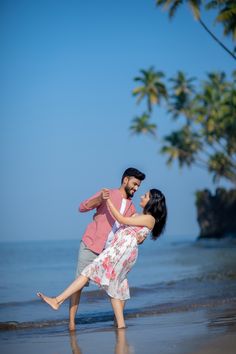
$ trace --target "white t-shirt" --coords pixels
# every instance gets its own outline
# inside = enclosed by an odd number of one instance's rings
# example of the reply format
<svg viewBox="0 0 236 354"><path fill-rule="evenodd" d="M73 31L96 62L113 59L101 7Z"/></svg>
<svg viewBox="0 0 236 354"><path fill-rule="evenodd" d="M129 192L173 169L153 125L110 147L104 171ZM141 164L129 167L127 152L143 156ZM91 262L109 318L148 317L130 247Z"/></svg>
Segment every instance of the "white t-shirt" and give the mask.
<svg viewBox="0 0 236 354"><path fill-rule="evenodd" d="M120 226L119 221L118 223L117 219L113 225L112 229L109 234L105 245L104 249L108 247L110 244L113 238L115 233L118 229ZM123 198L122 197L122 201L121 206L119 211L123 216L126 206L126 204L127 200Z"/></svg>

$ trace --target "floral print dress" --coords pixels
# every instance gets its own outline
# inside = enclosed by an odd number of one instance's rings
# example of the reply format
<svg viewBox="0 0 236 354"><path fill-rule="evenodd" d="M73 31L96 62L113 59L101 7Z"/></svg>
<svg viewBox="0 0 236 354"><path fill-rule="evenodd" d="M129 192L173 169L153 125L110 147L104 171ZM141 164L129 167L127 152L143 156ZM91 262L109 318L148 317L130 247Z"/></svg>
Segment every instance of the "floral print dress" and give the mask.
<svg viewBox="0 0 236 354"><path fill-rule="evenodd" d="M104 289L110 297L122 300L126 300L130 298L129 288L127 278L127 274L136 262L138 254L138 248L137 239L145 239L150 232L148 228L144 226L123 226L118 229L115 235L110 246L103 251L92 263L85 267L81 274L87 277Z"/></svg>

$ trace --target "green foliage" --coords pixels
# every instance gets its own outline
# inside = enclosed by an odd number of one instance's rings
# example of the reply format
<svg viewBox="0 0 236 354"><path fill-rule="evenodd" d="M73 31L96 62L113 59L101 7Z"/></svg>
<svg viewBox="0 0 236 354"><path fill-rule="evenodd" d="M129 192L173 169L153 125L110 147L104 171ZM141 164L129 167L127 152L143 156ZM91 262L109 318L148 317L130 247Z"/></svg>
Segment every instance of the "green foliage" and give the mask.
<svg viewBox="0 0 236 354"><path fill-rule="evenodd" d="M162 7L166 10L168 10L169 18L172 19L178 10L181 6L188 5L193 13L194 17L206 31L235 61L236 57L233 52L228 48L218 39L204 22L201 16L201 9L209 10L213 9L217 12L215 23L220 23L223 27L223 31L225 36L231 36L234 42L236 39L236 0L211 0L207 1L199 0L156 0L156 7Z"/></svg>
<svg viewBox="0 0 236 354"><path fill-rule="evenodd" d="M223 25L224 31L224 35L231 35L233 40L236 40L236 1L234 0L215 0L213 1L209 1L206 6L207 9L217 9L219 12L215 20L215 22L220 23Z"/></svg>
<svg viewBox="0 0 236 354"><path fill-rule="evenodd" d="M202 2L201 0L184 0L186 1L180 0L156 0L156 5L158 6L162 6L166 9L169 10L169 17L172 18L175 14L177 10L183 3L187 3L190 7L192 11L195 18L198 19L200 18L200 9Z"/></svg>
<svg viewBox="0 0 236 354"><path fill-rule="evenodd" d="M169 166L175 159L179 161L179 166L182 167L185 165L190 166L196 161L198 151L202 148L201 143L200 136L196 133L190 130L190 128L186 125L179 130L173 132L169 135L164 138L165 144L161 149L161 153L169 155L167 162Z"/></svg>
<svg viewBox="0 0 236 354"><path fill-rule="evenodd" d="M130 127L132 134L146 134L154 136L156 135L156 128L157 128L156 124L152 123L150 123L150 115L146 114L148 113L143 113L140 117L136 117L132 120L132 124Z"/></svg>
<svg viewBox="0 0 236 354"><path fill-rule="evenodd" d="M164 142L161 148L161 153L168 155L167 164L171 165L176 160L181 168L185 166L189 167L193 164L206 169L212 174L214 182L221 178L225 178L233 183L236 183L236 72L232 72L232 77L228 80L224 72L213 72L209 73L204 81L197 84L196 79L187 77L183 72L179 71L175 76L165 82L161 82L163 92L165 92L165 100L160 100L159 92L155 93L159 96L152 100L148 98L149 91L143 87L143 89L146 93L146 102L150 105L149 114L145 113L140 117L135 118L130 129L134 134L147 133L154 135L157 125L151 122L152 115L154 105L158 107L164 106L169 117L178 125L178 130L175 129L163 138ZM152 67L152 73L156 71ZM151 90L150 94L155 94Z"/></svg>
<svg viewBox="0 0 236 354"><path fill-rule="evenodd" d="M159 71L155 71L153 67L152 67L147 70L140 70L141 74L141 76L136 77L134 80L142 84L138 87L133 90L133 95L138 97L137 99L137 103L139 103L144 99L146 99L147 103L148 112L151 113L153 104L156 104L160 102L162 98L167 98L167 94L165 86L161 81L164 77L164 73Z"/></svg>
<svg viewBox="0 0 236 354"><path fill-rule="evenodd" d="M169 112L172 113L173 117L176 118L181 114L179 113L185 114L185 116L190 118L191 120L191 110L190 103L192 98L192 94L194 94L194 86L193 82L195 81L195 78L186 78L185 74L181 71L179 71L176 77L169 80L173 84L171 89L173 93L170 97L170 99Z"/></svg>

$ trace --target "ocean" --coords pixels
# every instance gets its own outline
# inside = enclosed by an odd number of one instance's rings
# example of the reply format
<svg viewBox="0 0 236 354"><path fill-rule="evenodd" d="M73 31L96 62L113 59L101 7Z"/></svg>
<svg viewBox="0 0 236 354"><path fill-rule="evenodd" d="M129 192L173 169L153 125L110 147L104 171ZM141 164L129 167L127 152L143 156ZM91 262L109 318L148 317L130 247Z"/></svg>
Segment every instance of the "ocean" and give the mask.
<svg viewBox="0 0 236 354"><path fill-rule="evenodd" d="M210 307L216 304L223 304L236 300L236 239L216 240L201 240L191 241L179 238L174 241L165 236L156 241L148 239L139 247L139 256L136 264L128 276L131 298L126 304L125 317L129 317L148 314L163 314L171 312L190 311L197 307ZM50 296L60 293L74 278L80 240L60 240L56 241L38 241L8 242L0 243L0 326L1 332L11 329L51 328L60 325L67 325L68 315L68 302L63 303L59 311L53 311L37 297L36 293L40 291ZM103 290L92 283L83 293L76 322L81 328L105 323L114 320L109 299Z"/></svg>

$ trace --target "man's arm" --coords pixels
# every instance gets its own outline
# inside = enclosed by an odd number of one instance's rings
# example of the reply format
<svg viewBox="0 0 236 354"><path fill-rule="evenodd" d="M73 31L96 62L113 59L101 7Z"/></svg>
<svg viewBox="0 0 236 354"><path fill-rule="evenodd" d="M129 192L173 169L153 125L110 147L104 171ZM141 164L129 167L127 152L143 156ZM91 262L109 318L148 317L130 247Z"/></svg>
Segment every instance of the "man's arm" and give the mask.
<svg viewBox="0 0 236 354"><path fill-rule="evenodd" d="M104 189L103 189L88 199L82 202L79 207L79 211L82 212L86 212L94 209L98 207L102 204L103 201L107 199L109 195L109 191Z"/></svg>

